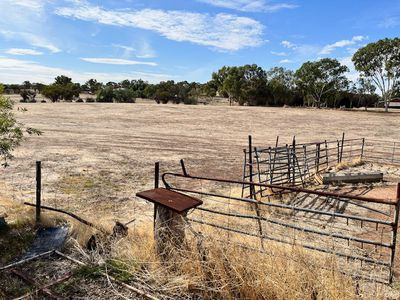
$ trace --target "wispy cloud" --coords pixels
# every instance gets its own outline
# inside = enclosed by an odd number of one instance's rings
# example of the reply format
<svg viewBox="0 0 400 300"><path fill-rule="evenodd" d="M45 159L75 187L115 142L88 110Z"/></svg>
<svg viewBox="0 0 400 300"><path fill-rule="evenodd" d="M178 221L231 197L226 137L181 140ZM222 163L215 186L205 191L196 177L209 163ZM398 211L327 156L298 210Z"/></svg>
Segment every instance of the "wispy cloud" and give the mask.
<svg viewBox="0 0 400 300"><path fill-rule="evenodd" d="M176 78L172 75L160 73L144 72L139 71L123 73L108 72L78 72L67 69L47 66L33 61L8 58L6 57L0 57L0 82L7 83L20 83L26 80L33 82L49 83L54 82L54 78L59 75L63 74L70 77L77 82L83 83L91 78L95 78L100 81L104 82L113 81L121 81L125 79L142 79L151 82L158 82L164 80L174 79Z"/></svg>
<svg viewBox="0 0 400 300"><path fill-rule="evenodd" d="M155 51L147 41L142 41L138 48L138 50L136 56L136 57L140 58L144 58L144 59L148 58L152 58L157 57L157 55Z"/></svg>
<svg viewBox="0 0 400 300"><path fill-rule="evenodd" d="M114 44L111 46L122 49L130 53L131 52L135 51L136 49L134 47L123 45L118 44Z"/></svg>
<svg viewBox="0 0 400 300"><path fill-rule="evenodd" d="M282 42L281 40L281 45L286 48L290 49L294 49L298 46L297 45L289 41L285 40L283 40Z"/></svg>
<svg viewBox="0 0 400 300"><path fill-rule="evenodd" d="M282 59L284 60L280 60L279 63L282 64L286 64L293 63L293 61L288 59Z"/></svg>
<svg viewBox="0 0 400 300"><path fill-rule="evenodd" d="M157 66L157 63L153 62L136 61L132 60L113 58L81 58L81 60L92 63L102 64L121 65L142 65Z"/></svg>
<svg viewBox="0 0 400 300"><path fill-rule="evenodd" d="M386 28L384 29L393 28L399 26L400 26L400 17L392 16L390 17L386 17L377 25L381 28Z"/></svg>
<svg viewBox="0 0 400 300"><path fill-rule="evenodd" d="M43 55L43 52L38 51L33 49L19 48L11 48L7 50L6 49L5 53L13 55L35 55L35 56L39 55Z"/></svg>
<svg viewBox="0 0 400 300"><path fill-rule="evenodd" d="M247 47L253 47L260 46L264 41L262 36L264 27L261 23L251 18L222 13L214 15L182 11L171 11L151 9L134 10L126 11L108 10L99 6L93 5L86 1L75 0L73 6L69 7L61 7L56 9L55 13L60 16L95 22L108 25L140 28L156 32L168 39L180 42L186 41L223 50L232 51L238 50Z"/></svg>
<svg viewBox="0 0 400 300"><path fill-rule="evenodd" d="M289 55L285 52L282 52L270 51L271 54L277 56L286 56Z"/></svg>
<svg viewBox="0 0 400 300"><path fill-rule="evenodd" d="M364 40L368 38L366 36L358 35L359 36L355 36L350 40L341 40L336 42L332 44L327 45L323 47L319 54L324 55L332 53L332 52L338 48L341 48L349 46L356 44L356 43Z"/></svg>
<svg viewBox="0 0 400 300"><path fill-rule="evenodd" d="M219 7L236 10L246 12L275 12L284 9L293 9L299 6L293 4L287 3L270 3L264 0L254 0L256 1L250 0L198 0L196 1L205 3Z"/></svg>
<svg viewBox="0 0 400 300"><path fill-rule="evenodd" d="M12 5L16 6L20 6L26 9L33 10L39 12L42 10L46 1L47 0L11 0L13 1L8 0L4 0L2 1L8 2L12 2Z"/></svg>
<svg viewBox="0 0 400 300"><path fill-rule="evenodd" d="M46 49L52 52L52 53L56 53L61 52L61 49L60 49L52 43L45 38L32 33L26 32L19 32L3 30L0 30L0 35L3 35L6 39L10 39L21 40L33 46Z"/></svg>

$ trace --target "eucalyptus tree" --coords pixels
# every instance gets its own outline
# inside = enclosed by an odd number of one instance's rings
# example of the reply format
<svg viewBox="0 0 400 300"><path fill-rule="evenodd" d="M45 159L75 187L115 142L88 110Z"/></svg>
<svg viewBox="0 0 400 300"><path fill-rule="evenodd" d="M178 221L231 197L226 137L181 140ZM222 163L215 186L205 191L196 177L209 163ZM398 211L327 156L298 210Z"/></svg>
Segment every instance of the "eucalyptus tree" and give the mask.
<svg viewBox="0 0 400 300"><path fill-rule="evenodd" d="M345 89L348 85L348 80L345 73L349 71L348 67L342 64L336 59L325 58L320 60L312 62L310 61L304 63L295 73L296 81L297 86L302 90L305 95L311 96L314 105L320 108L322 104L326 104L327 100L325 96L330 93Z"/></svg>
<svg viewBox="0 0 400 300"><path fill-rule="evenodd" d="M362 76L371 80L374 84L380 90L386 113L388 111L389 103L399 87L400 83L400 38L396 38L390 39L386 38L373 43L371 43L359 49L353 56L352 60L355 66L356 70L360 72Z"/></svg>

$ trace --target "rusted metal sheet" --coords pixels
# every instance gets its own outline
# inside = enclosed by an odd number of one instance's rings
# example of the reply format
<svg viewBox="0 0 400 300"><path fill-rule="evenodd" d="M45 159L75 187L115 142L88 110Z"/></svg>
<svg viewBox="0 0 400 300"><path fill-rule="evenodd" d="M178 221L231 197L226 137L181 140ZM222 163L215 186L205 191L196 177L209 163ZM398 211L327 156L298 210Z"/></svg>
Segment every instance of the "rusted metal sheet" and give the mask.
<svg viewBox="0 0 400 300"><path fill-rule="evenodd" d="M182 213L188 210L196 207L204 203L196 198L180 193L163 188L156 188L153 189L137 193L136 196L157 204L164 206L178 213Z"/></svg>

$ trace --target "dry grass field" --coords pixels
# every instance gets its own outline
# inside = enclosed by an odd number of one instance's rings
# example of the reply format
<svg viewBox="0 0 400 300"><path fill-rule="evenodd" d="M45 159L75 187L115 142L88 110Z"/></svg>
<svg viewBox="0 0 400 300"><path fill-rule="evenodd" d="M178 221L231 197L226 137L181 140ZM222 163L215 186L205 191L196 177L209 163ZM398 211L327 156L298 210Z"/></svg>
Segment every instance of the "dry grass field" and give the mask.
<svg viewBox="0 0 400 300"><path fill-rule="evenodd" d="M29 137L15 153L15 159L9 168L3 171L0 179L7 184L6 190L19 200L33 200L34 188L35 160L43 161L43 185L44 203L67 207L91 218L102 217L110 219L128 220L132 215L132 207L135 193L152 186L154 161L161 161L162 170L179 170L179 159L185 159L189 173L240 179L242 170L243 152L249 134L253 134L254 144L263 146L273 144L278 134L281 142L290 142L294 134L299 142L339 138L344 130L349 137L367 137L394 140L399 140L400 111L390 113L287 108L206 106L160 105L153 103L119 104L52 103L36 103L32 104L19 104L15 107L27 108L26 112L17 109L17 118L27 125L44 131L42 137Z"/></svg>

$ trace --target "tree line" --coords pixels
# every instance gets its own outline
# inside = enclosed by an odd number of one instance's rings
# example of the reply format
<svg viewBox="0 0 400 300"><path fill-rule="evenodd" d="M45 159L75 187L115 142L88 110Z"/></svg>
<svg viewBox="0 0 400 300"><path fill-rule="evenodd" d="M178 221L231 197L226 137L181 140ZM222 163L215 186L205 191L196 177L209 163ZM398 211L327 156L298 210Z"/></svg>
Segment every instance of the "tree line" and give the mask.
<svg viewBox="0 0 400 300"><path fill-rule="evenodd" d="M393 98L400 97L400 38L380 40L362 47L353 55L352 60L356 69L360 75L356 81L350 81L346 75L349 71L348 67L340 63L337 59L325 58L315 61L306 61L298 70L294 71L280 67L276 67L266 70L256 64L240 66L225 66L212 73L211 80L205 83L189 82L185 81L177 82L171 80L153 84L140 80L124 80L120 82L108 82L104 84L93 78L82 84L72 82L71 78L63 75L56 77L54 83L47 85L26 81L20 85L5 85L5 91L11 93L20 93L23 101L30 102L35 101L36 94L40 93L52 101L84 101L78 97L84 92L94 96L87 97L86 102L135 102L135 98L145 98L152 99L159 103L174 103L197 104L199 100L206 100L217 96L229 99L230 104L235 103L252 106L305 106L338 108L339 107L371 107L382 103L387 111L389 103Z"/></svg>

